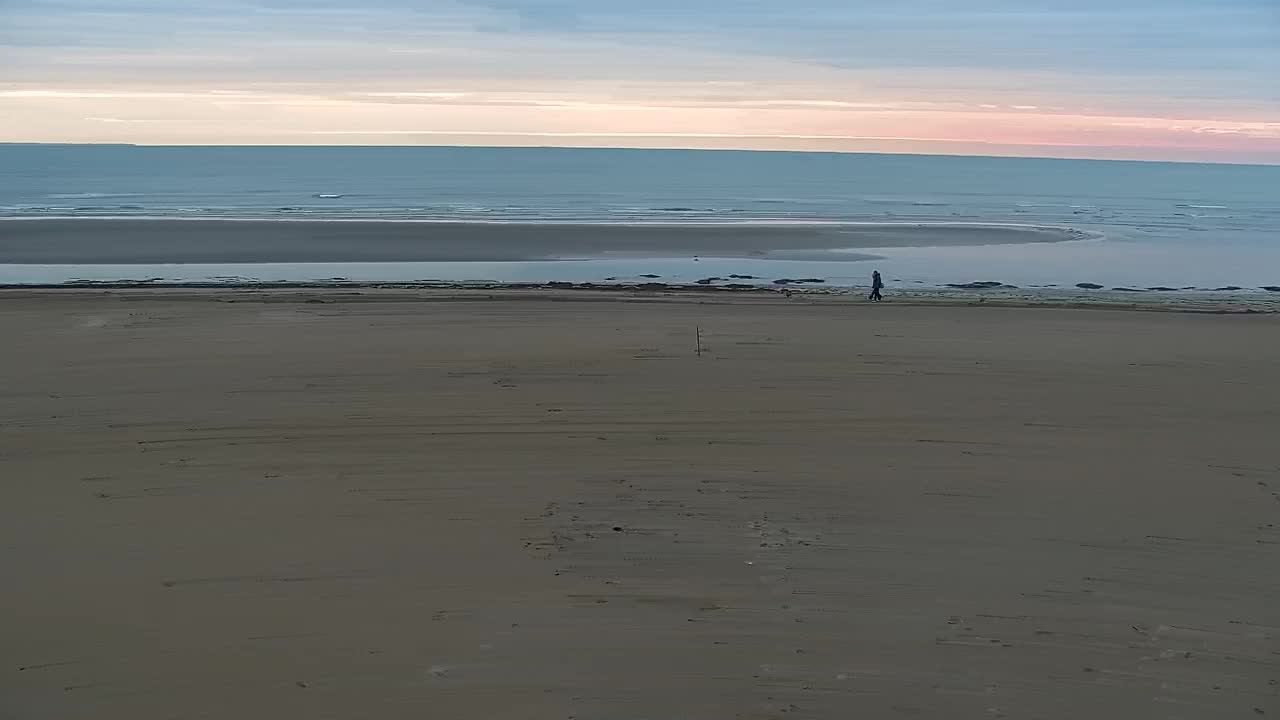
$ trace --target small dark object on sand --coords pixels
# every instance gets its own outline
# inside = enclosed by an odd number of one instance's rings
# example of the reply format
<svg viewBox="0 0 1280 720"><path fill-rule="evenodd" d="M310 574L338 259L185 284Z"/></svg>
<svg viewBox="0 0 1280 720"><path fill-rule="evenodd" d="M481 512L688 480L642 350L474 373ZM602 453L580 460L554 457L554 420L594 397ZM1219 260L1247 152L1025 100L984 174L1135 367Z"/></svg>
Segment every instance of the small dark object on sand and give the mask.
<svg viewBox="0 0 1280 720"><path fill-rule="evenodd" d="M1082 289L1098 290L1103 288L1103 286L1098 284L1090 283L1079 283L1075 286Z"/></svg>
<svg viewBox="0 0 1280 720"><path fill-rule="evenodd" d="M325 300L317 298L310 298L304 301L304 302L308 304L322 304L326 302Z"/></svg>
<svg viewBox="0 0 1280 720"><path fill-rule="evenodd" d="M611 529L615 532L622 532L623 528L619 526L615 526Z"/></svg>

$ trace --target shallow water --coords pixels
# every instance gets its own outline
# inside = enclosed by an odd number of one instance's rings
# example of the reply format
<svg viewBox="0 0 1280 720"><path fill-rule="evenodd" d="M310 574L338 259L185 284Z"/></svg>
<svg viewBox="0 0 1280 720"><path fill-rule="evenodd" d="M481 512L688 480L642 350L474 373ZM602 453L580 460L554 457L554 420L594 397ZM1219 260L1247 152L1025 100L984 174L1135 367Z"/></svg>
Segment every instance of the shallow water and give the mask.
<svg viewBox="0 0 1280 720"><path fill-rule="evenodd" d="M878 259L859 262L759 261L670 258L513 263L396 263L341 265L78 267L0 266L0 282L58 282L69 279L202 279L218 275L266 279L314 280L340 276L368 280L602 281L606 278L656 273L675 283L728 274L751 274L766 279L818 277L834 285L860 285L878 267L893 286L934 286L982 280L1025 286L1088 282L1111 286L1206 287L1280 285L1280 167L1168 163L894 155L583 149L37 146L0 146L0 217L189 217L420 219L485 221L748 223L773 222L961 221L1047 225L1100 233L1102 240L1048 245L857 249Z"/></svg>

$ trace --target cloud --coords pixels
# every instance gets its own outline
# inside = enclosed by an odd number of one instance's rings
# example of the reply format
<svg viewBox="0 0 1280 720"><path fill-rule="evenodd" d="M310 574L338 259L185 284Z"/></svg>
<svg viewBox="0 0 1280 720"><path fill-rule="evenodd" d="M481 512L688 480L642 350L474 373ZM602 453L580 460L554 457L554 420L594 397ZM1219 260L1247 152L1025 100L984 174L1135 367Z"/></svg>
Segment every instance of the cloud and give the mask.
<svg viewBox="0 0 1280 720"><path fill-rule="evenodd" d="M1244 126L1280 118L1280 12L1272 0L979 0L736 0L730 8L720 0L351 0L0 0L0 52L7 72L0 82L0 113L7 114L6 138L21 139L57 126L76 134L84 123L125 133L129 126L100 118L149 120L137 137L188 137L198 129L211 141L242 136L239 125L262 126L282 137L324 130L385 131L400 122L432 132L464 123L505 123L531 133L674 132L693 138L885 138L901 134L918 140L1010 136L1092 142L1101 134L1130 132L1132 142L1154 142L1145 132L1198 141L1271 143L1272 129ZM1127 118L1154 118L1152 127L1122 126Z"/></svg>
<svg viewBox="0 0 1280 720"><path fill-rule="evenodd" d="M560 138L620 138L717 139L772 139L834 141L906 141L929 142L972 142L976 141L939 138L888 136L777 134L710 133L612 132L537 132L503 131L437 130L334 130L330 131L310 131L308 135L331 136L442 136Z"/></svg>
<svg viewBox="0 0 1280 720"><path fill-rule="evenodd" d="M1224 135L1234 135L1253 138L1280 139L1280 123L1267 123L1265 124L1228 126L1203 126L1194 128L1190 131L1197 134Z"/></svg>
<svg viewBox="0 0 1280 720"><path fill-rule="evenodd" d="M59 98L72 99L145 99L168 98L186 98L200 96L194 93L172 92L101 91L83 90L12 90L10 91L0 91L0 98L46 98L55 99Z"/></svg>

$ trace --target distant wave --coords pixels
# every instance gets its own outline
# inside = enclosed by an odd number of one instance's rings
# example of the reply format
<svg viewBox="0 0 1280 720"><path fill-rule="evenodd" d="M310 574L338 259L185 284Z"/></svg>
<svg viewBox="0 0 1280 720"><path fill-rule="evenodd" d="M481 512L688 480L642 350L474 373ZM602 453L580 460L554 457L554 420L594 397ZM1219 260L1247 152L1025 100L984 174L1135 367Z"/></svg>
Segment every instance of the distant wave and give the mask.
<svg viewBox="0 0 1280 720"><path fill-rule="evenodd" d="M971 207L937 202L923 196L849 198L839 202L821 203L821 207L787 198L752 198L692 197L684 202L663 203L664 198L622 198L609 202L596 202L571 196L548 202L513 203L451 202L408 203L361 194L326 193L277 201L236 204L234 198L202 205L203 198L176 198L170 203L138 204L145 196L120 194L121 201L92 197L53 202L7 202L0 206L0 218L21 219L57 218L142 219L159 218L263 220L323 220L344 221L611 224L856 224L866 222L933 222L941 220L1003 223L1017 217L1048 225L1078 222L1110 226L1140 226L1144 231L1159 230L1184 234L1196 231L1271 229L1277 208L1245 206L1235 213L1223 213L1220 206L1181 204L1176 212L1169 204L1101 211L1098 207L1042 203L1032 199L997 198Z"/></svg>
<svg viewBox="0 0 1280 720"><path fill-rule="evenodd" d="M671 206L667 207L659 207L647 208L648 212L671 213L685 213L722 214L741 213L746 211L740 208L689 207L683 206ZM616 214L616 211L610 211L610 214Z"/></svg>
<svg viewBox="0 0 1280 720"><path fill-rule="evenodd" d="M902 205L926 207L950 207L952 203L944 202L928 199L900 198L863 198L864 202L871 204L884 205Z"/></svg>
<svg viewBox="0 0 1280 720"><path fill-rule="evenodd" d="M1216 205L1186 204L1175 204L1175 208L1190 209L1199 209L1222 210L1230 209L1226 206Z"/></svg>
<svg viewBox="0 0 1280 720"><path fill-rule="evenodd" d="M131 193L107 193L85 192L83 193L58 193L48 194L44 196L49 199L58 200L74 200L95 199L112 198L135 197L138 195Z"/></svg>

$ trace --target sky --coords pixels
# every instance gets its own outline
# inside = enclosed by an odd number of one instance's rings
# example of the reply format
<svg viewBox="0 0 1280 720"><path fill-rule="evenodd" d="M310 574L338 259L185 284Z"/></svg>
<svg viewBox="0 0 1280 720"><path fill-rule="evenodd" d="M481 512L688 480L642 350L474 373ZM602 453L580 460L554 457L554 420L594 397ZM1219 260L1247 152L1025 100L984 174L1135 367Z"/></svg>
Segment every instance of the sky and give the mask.
<svg viewBox="0 0 1280 720"><path fill-rule="evenodd" d="M834 150L1280 163L1280 0L0 0L0 141L178 144L379 144L542 145Z"/></svg>

